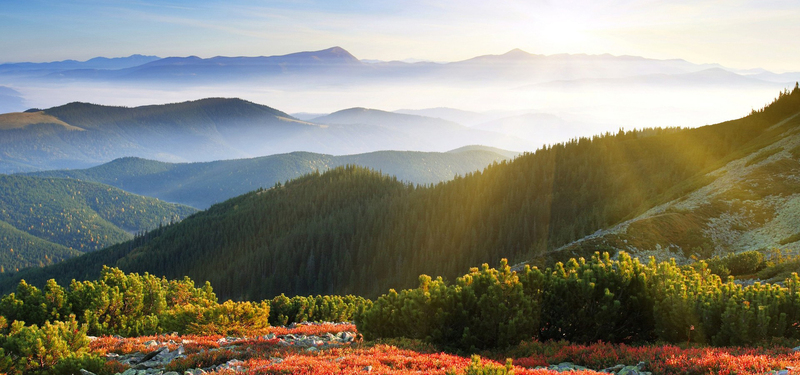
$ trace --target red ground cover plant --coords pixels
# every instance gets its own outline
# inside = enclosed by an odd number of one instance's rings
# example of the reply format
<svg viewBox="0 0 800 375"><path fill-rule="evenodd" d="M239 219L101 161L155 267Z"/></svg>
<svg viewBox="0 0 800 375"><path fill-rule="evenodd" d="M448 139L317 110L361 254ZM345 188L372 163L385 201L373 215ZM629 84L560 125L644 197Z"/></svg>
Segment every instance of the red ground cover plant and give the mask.
<svg viewBox="0 0 800 375"><path fill-rule="evenodd" d="M341 332L356 332L356 326L353 324L338 324L324 323L322 324L302 324L292 328L284 327L270 327L269 332L276 335L284 335L288 334L301 335L315 335L319 336L328 333L335 334Z"/></svg>
<svg viewBox="0 0 800 375"><path fill-rule="evenodd" d="M160 335L129 338L107 336L98 338L91 343L91 351L97 354L147 352L157 347L144 344L152 339L172 350L183 344L188 357L171 362L168 370L180 370L221 364L233 359L241 360L241 369L247 374L351 374L364 373L367 368L374 374L400 375L413 374L464 374L471 361L468 357L438 352L422 352L398 347L392 343L360 342L337 347L311 349L283 344L279 338L268 339L263 336L236 340L221 340L223 336L171 335ZM567 361L593 369L600 370L619 364L632 365L645 361L645 370L655 374L723 374L754 375L794 367L800 369L800 353L785 347L763 348L716 348L708 347L682 348L672 345L633 346L604 343L580 345L563 342L533 342L523 343L502 353L484 353L493 359L483 358L481 363L492 366L502 366L505 357L513 357L514 375L555 375L555 371L533 368ZM327 333L356 332L353 325L319 324L272 328L271 332L277 335L323 335ZM595 371L571 372L575 375L597 375ZM220 370L215 374L230 374L231 370ZM414 347L413 343L405 343L405 347Z"/></svg>
<svg viewBox="0 0 800 375"><path fill-rule="evenodd" d="M657 374L737 374L741 375L760 374L793 367L800 369L800 353L784 347L764 348L750 348L736 347L722 348L704 347L684 349L673 345L649 346L629 346L622 344L599 343L588 345L579 345L560 342L546 343L532 342L520 346L536 353L528 356L516 358L513 363L518 366L532 367L568 361L595 369L603 369L619 364L634 365L640 362L645 362L645 370Z"/></svg>

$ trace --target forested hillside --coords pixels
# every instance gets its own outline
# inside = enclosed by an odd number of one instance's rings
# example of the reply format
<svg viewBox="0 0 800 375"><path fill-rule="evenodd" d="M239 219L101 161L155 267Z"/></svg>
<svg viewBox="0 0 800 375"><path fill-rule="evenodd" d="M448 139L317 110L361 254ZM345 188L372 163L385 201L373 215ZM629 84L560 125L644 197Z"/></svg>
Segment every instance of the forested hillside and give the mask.
<svg viewBox="0 0 800 375"><path fill-rule="evenodd" d="M26 267L47 265L85 252L97 250L132 238L132 233L156 228L160 225L176 221L196 211L189 207L167 203L133 194L103 184L56 178L43 178L13 175L0 175L0 264L6 272Z"/></svg>
<svg viewBox="0 0 800 375"><path fill-rule="evenodd" d="M337 156L304 152L296 152L249 159L226 160L202 163L168 163L138 158L123 158L92 168L81 170L61 170L32 173L32 175L46 177L65 177L104 183L134 193L204 209L211 205L262 187L268 187L316 171L324 171L339 166L351 164L364 166L415 184L431 184L451 179L456 175L462 175L482 169L491 163L503 160L508 157L475 145L472 149L444 153L401 151L382 151L364 154ZM497 149L508 155L511 152Z"/></svg>
<svg viewBox="0 0 800 375"><path fill-rule="evenodd" d="M772 105L745 118L695 129L658 129L624 132L574 140L489 166L485 170L430 187L415 187L360 167L341 167L325 173L314 173L268 190L255 191L219 204L180 223L141 238L47 268L4 278L2 289L8 291L21 277L38 284L51 277L61 280L96 276L102 264L117 266L126 271L146 271L169 277L189 276L196 280L209 280L222 298L258 299L278 294L347 293L374 296L390 288L413 287L419 274L443 275L451 279L477 263L495 264L503 257L513 262L535 256L633 216L660 202L680 196L711 182L710 178L697 178L730 160L745 157L786 133L786 126L773 126L800 111L800 88L782 94Z"/></svg>

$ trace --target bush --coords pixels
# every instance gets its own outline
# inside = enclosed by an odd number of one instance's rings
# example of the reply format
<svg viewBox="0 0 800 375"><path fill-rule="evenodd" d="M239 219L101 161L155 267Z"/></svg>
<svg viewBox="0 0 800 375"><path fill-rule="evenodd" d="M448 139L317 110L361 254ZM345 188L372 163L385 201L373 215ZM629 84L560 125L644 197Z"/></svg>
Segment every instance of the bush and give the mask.
<svg viewBox="0 0 800 375"><path fill-rule="evenodd" d="M399 292L391 291L374 302L373 306L358 317L356 321L359 331L368 339L379 337L405 337L425 340L440 345L469 350L506 346L534 336L539 325L538 287L530 287L541 279L541 274L537 270L528 268L521 278L503 261L498 269L491 269L485 264L480 271L474 267L470 273L458 279L455 285L448 286L440 279L433 280L427 276L420 276L420 288Z"/></svg>
<svg viewBox="0 0 800 375"><path fill-rule="evenodd" d="M86 325L79 326L74 316L70 316L70 320L66 322L45 323L41 328L36 325L26 326L23 321L16 321L12 323L8 334L0 338L1 343L6 359L5 363L1 362L5 367L0 369L12 374L33 373L50 369L57 365L61 361L69 359L75 360L84 356L88 353L89 340L86 335Z"/></svg>
<svg viewBox="0 0 800 375"><path fill-rule="evenodd" d="M549 340L566 340L574 342L649 342L660 340L676 343L695 342L724 346L765 344L777 340L800 339L800 277L794 274L784 282L785 286L756 284L744 287L730 280L723 282L704 261L683 269L672 262L642 264L621 252L617 260L611 260L607 254L596 254L589 261L571 259L566 265L559 263L543 272L535 268L527 268L521 272L511 272L504 261L497 270L485 266L480 270L474 269L453 285L422 275L419 288L397 292L393 290L377 299L356 321L359 331L368 339L402 337L421 339L440 346L472 351L513 345L524 339ZM763 254L751 252L724 258L724 265L739 273L750 272L763 266Z"/></svg>
<svg viewBox="0 0 800 375"><path fill-rule="evenodd" d="M205 335L217 334L222 335L242 335L256 333L269 327L268 319L270 308L268 302L235 302L230 300L215 306L207 307L189 304L176 307L163 317L163 326L166 330Z"/></svg>
<svg viewBox="0 0 800 375"><path fill-rule="evenodd" d="M270 300L270 316L269 321L271 325L280 326L307 321L318 322L340 322L351 321L358 312L370 307L372 302L361 297L349 295L345 296L297 296L289 298L282 294Z"/></svg>
<svg viewBox="0 0 800 375"><path fill-rule="evenodd" d="M513 375L514 373L512 361L511 359L507 359L505 366L498 365L490 363L488 364L483 364L480 357L474 354L471 358L471 362L469 366L465 368L463 374L466 375ZM455 371L450 371L447 375L455 375Z"/></svg>

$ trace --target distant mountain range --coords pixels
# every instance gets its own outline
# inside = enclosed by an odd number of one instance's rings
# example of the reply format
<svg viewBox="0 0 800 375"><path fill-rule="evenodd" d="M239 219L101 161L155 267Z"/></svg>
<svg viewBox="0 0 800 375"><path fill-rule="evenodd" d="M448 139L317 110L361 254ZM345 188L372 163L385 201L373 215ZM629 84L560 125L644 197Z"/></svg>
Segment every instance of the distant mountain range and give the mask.
<svg viewBox="0 0 800 375"><path fill-rule="evenodd" d="M0 74L9 75L24 75L37 76L51 74L55 72L59 72L77 70L116 70L129 68L149 63L160 59L160 57L140 55L136 54L127 57L113 58L98 57L90 59L86 61L66 60L53 62L35 63L30 62L10 63L0 64Z"/></svg>
<svg viewBox="0 0 800 375"><path fill-rule="evenodd" d="M310 78L314 85L334 84L351 84L364 81L380 82L419 79L429 83L515 83L519 85L591 79L614 79L660 75L680 75L708 70L723 69L738 76L748 75L752 80L785 84L800 79L800 73L775 74L764 70L748 71L724 68L716 64L694 64L681 59L661 60L632 56L592 55L576 54L538 55L516 49L501 55L486 55L451 63L361 61L340 46L322 50L274 56L201 58L196 56L158 58L154 56L133 55L129 57L109 59L100 57L83 62L71 60L47 63L10 63L0 65L0 76L23 76L51 80L129 81L178 84L222 84L228 82L268 81L274 84L304 85ZM738 79L732 76L720 78Z"/></svg>
<svg viewBox="0 0 800 375"><path fill-rule="evenodd" d="M90 169L36 172L31 175L42 177L64 177L107 184L134 193L204 209L214 204L259 188L267 188L316 171L322 172L339 166L358 165L367 167L415 184L431 184L449 180L458 175L463 175L480 170L492 163L512 158L517 153L481 146L470 146L445 153L419 152L382 151L365 154L338 156L299 152L248 159L228 160L203 163L182 163L176 164L129 157L116 160Z"/></svg>
<svg viewBox="0 0 800 375"><path fill-rule="evenodd" d="M318 119L319 123L302 121L273 108L238 99L213 98L181 103L130 108L103 106L77 102L47 109L0 115L0 173L26 172L49 169L84 168L107 162L120 157L132 156L170 162L196 162L253 157L298 151L305 151L338 155L387 150L444 151L467 145L478 144L520 151L536 148L532 143L506 135L473 129L443 120L364 109L346 110Z"/></svg>

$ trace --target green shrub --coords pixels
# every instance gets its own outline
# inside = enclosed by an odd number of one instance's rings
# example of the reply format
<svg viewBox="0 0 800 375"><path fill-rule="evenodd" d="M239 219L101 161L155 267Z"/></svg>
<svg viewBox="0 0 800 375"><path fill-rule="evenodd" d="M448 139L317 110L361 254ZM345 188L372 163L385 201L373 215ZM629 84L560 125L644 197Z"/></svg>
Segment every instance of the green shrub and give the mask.
<svg viewBox="0 0 800 375"><path fill-rule="evenodd" d="M86 325L79 326L74 316L70 316L70 320L65 322L45 323L41 328L36 325L26 326L24 321L16 321L11 324L8 334L3 336L0 340L6 359L5 363L1 362L5 368L0 368L0 370L13 374L32 373L39 371L45 371L54 367L61 361L70 358L76 359L82 357L88 353L89 340L86 335Z"/></svg>
<svg viewBox="0 0 800 375"><path fill-rule="evenodd" d="M777 340L800 339L800 277L794 274L783 282L785 286L756 283L745 288L729 279L723 282L704 261L683 269L672 262L642 264L621 252L617 260L611 260L607 254L593 256L589 261L573 259L542 272L533 267L520 272L511 272L504 261L496 271L485 266L480 270L474 269L453 285L422 275L419 288L397 292L393 290L377 299L356 321L359 331L368 339L402 337L425 340L438 346L473 351L479 349L508 347L524 339L565 340L575 342L650 342L658 340L676 343L695 342L724 346L765 344ZM738 273L750 273L766 264L761 253L749 252L714 260Z"/></svg>
<svg viewBox="0 0 800 375"><path fill-rule="evenodd" d="M282 294L270 300L270 325L279 326L307 321L320 322L339 322L352 321L358 312L370 307L372 303L370 300L361 297L349 295L343 296L297 296L289 298Z"/></svg>
<svg viewBox="0 0 800 375"><path fill-rule="evenodd" d="M461 349L472 350L510 345L535 336L539 323L538 297L540 289L536 283L541 281L542 275L538 270L529 268L519 276L503 261L498 269L490 269L485 263L480 271L474 267L469 274L457 279L455 285L448 286L440 279L433 280L427 276L420 276L420 288L397 292L393 290L376 300L372 306L357 318L356 323L367 339L382 337L406 337L414 339L423 339L436 344Z"/></svg>
<svg viewBox="0 0 800 375"><path fill-rule="evenodd" d="M204 335L216 334L223 335L244 335L248 333L256 333L269 327L268 319L270 308L268 302L236 302L228 300L222 304L207 307L189 304L177 306L162 317L162 326L168 331L174 331Z"/></svg>
<svg viewBox="0 0 800 375"><path fill-rule="evenodd" d="M471 362L469 366L465 368L463 374L466 375L514 375L512 360L507 358L505 366L492 364L493 363L483 364L480 357L474 354L471 358ZM456 375L455 371L449 371L447 375Z"/></svg>

